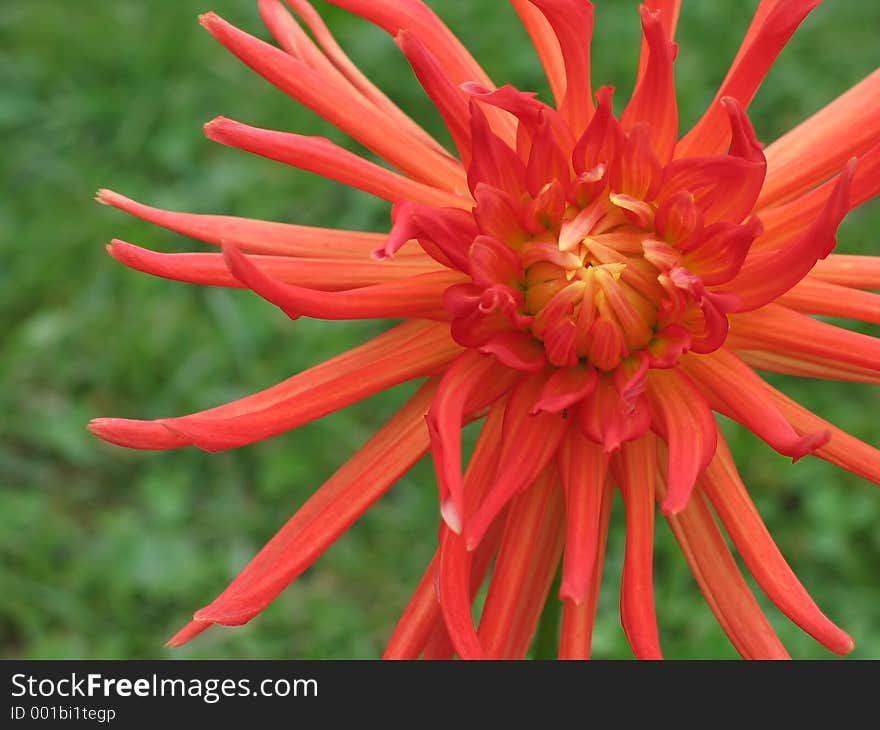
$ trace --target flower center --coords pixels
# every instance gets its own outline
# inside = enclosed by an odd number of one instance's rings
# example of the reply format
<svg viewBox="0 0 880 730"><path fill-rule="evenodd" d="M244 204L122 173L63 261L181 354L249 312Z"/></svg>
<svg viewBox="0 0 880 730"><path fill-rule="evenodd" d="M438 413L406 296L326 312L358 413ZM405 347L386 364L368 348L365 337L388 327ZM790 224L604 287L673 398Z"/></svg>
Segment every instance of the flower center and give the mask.
<svg viewBox="0 0 880 730"><path fill-rule="evenodd" d="M543 342L549 362L559 367L572 366L585 361L604 371L613 370L627 357L648 347L662 323L660 316L664 301L664 290L658 280L662 273L645 255L658 245L651 232L636 227L610 200L580 211L561 224L559 235L538 237L523 247L525 310L535 317L529 328L532 335ZM650 206L645 205L646 212L653 216Z"/></svg>

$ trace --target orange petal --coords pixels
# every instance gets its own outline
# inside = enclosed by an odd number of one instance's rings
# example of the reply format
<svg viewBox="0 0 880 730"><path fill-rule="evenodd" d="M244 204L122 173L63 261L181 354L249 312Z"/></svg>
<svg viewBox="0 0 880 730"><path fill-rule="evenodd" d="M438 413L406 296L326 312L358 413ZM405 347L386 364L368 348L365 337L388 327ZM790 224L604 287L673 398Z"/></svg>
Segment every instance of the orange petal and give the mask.
<svg viewBox="0 0 880 730"><path fill-rule="evenodd" d="M864 289L880 289L880 256L863 256L840 254L831 254L826 259L818 261L810 273L810 277L814 277L818 279L843 286Z"/></svg>
<svg viewBox="0 0 880 730"><path fill-rule="evenodd" d="M648 48L648 56L644 66L644 73L639 79L629 103L621 116L621 123L625 131L629 131L638 122L647 122L650 126L650 138L653 149L662 164L666 164L671 159L678 135L678 113L674 82L673 65L676 49L662 21L662 12L652 10L643 4L640 9L644 37L643 46Z"/></svg>
<svg viewBox="0 0 880 730"><path fill-rule="evenodd" d="M600 569L597 564L605 537L601 532L602 509L608 464L608 457L600 446L588 440L577 428L570 429L559 448L559 471L566 499L566 535L560 598L581 604L598 589L592 582Z"/></svg>
<svg viewBox="0 0 880 730"><path fill-rule="evenodd" d="M626 507L626 544L623 571L620 608L622 624L628 640L637 659L662 659L658 633L654 596L653 575L655 488L657 465L657 452L656 439L651 433L640 439L623 445L613 459L614 472Z"/></svg>
<svg viewBox="0 0 880 730"><path fill-rule="evenodd" d="M443 147L408 116L364 75L342 50L320 16L307 0L287 0L287 4L311 31L321 50L316 45L283 8L279 0L260 0L261 16L282 47L296 57L300 57L323 75L328 75L350 87L352 92L360 96L392 120L396 127L443 155L447 154Z"/></svg>
<svg viewBox="0 0 880 730"><path fill-rule="evenodd" d="M122 446L145 449L166 449L194 445L209 451L233 448L275 436L309 422L399 383L438 372L462 350L449 338L448 325L415 321L400 325L369 342L288 379L268 389L225 405L187 416L151 421L103 418L93 420L88 427L98 437Z"/></svg>
<svg viewBox="0 0 880 730"><path fill-rule="evenodd" d="M766 382L761 378L729 349L723 347L708 356L686 356L681 363L682 367L698 385L712 408L716 411L739 422L779 452L798 460L826 443L831 436L826 430L800 436L774 404Z"/></svg>
<svg viewBox="0 0 880 730"><path fill-rule="evenodd" d="M234 277L257 294L278 307L293 319L303 316L327 320L388 319L401 318L447 320L452 316L443 306L443 294L448 287L465 280L459 272L441 271L345 291L326 292L284 282L258 266L234 245L226 244L223 248L224 259Z"/></svg>
<svg viewBox="0 0 880 730"><path fill-rule="evenodd" d="M719 447L715 458L704 473L700 481L701 487L711 502L749 570L772 601L795 623L830 650L842 655L849 653L854 648L853 640L826 617L816 605L781 554L761 518L738 474L735 464L723 436L719 435Z"/></svg>
<svg viewBox="0 0 880 730"><path fill-rule="evenodd" d="M112 191L103 189L98 192L97 201L176 232L218 246L224 241L233 243L246 252L273 255L330 258L369 258L372 251L383 245L387 237L383 234L327 229L234 217L173 212L144 205ZM417 257L424 257L423 253L418 250Z"/></svg>
<svg viewBox="0 0 880 730"><path fill-rule="evenodd" d="M258 255L249 257L251 262L267 273L281 281L323 291L339 291L415 277L438 270L435 262L423 263L408 256L383 262L366 258L350 259L308 258ZM230 273L221 253L161 253L115 239L107 247L108 253L119 262L135 270L172 280L209 286L240 287L245 286Z"/></svg>
<svg viewBox="0 0 880 730"><path fill-rule="evenodd" d="M744 108L748 107L764 78L777 57L802 21L823 0L762 0L742 45L727 75L709 108L693 128L678 144L675 151L675 157L685 157L700 154L710 154L722 152L731 139L729 133L723 122L723 112L719 102L725 95L737 99Z"/></svg>
<svg viewBox="0 0 880 730"><path fill-rule="evenodd" d="M671 528L711 609L736 650L746 659L778 660L790 658L754 597L725 541L702 493L698 491L685 509L679 514L666 516ZM657 482L659 498L665 498L665 485L662 479Z"/></svg>
<svg viewBox="0 0 880 730"><path fill-rule="evenodd" d="M302 62L283 51L256 38L234 27L213 12L200 16L200 23L221 43L245 63L271 83L360 142L408 176L423 183L448 191L460 190L464 172L459 163L449 156L441 154L414 138L407 136L407 144L399 144L400 131L388 116L349 92L347 87L321 75Z"/></svg>
<svg viewBox="0 0 880 730"><path fill-rule="evenodd" d="M816 320L776 304L771 304L754 311L729 316L731 328L728 343L734 349L777 351L781 354L795 356L808 361L814 357L851 365L880 373L880 339Z"/></svg>
<svg viewBox="0 0 880 730"><path fill-rule="evenodd" d="M522 659L528 649L555 574L562 548L563 501L555 465L551 464L538 479L510 504L503 536L495 562L488 592L481 617L478 636L488 659Z"/></svg>
<svg viewBox="0 0 880 730"><path fill-rule="evenodd" d="M828 444L818 449L815 455L875 483L880 484L880 451L858 439L811 412L776 389L772 389L772 395L779 408L797 430L803 433L819 430L830 430L832 437Z"/></svg>
<svg viewBox="0 0 880 730"><path fill-rule="evenodd" d="M392 202L404 199L433 206L470 208L472 204L468 199L407 178L366 160L324 138L307 136L252 127L226 118L219 117L204 125L205 133L211 140L290 165L362 190Z"/></svg>
<svg viewBox="0 0 880 730"><path fill-rule="evenodd" d="M765 151L768 163L767 180L758 201L758 207L773 205L799 194L824 181L844 166L851 157L861 155L877 143L880 133L880 106L876 103L880 92L880 70L877 70L818 112L767 147Z"/></svg>
<svg viewBox="0 0 880 730"><path fill-rule="evenodd" d="M679 513L687 505L698 476L712 459L716 447L717 431L714 416L699 389L690 378L676 370L654 370L650 372L646 394L651 408L652 428L668 443L668 487L662 505L662 511L666 515Z"/></svg>
<svg viewBox="0 0 880 730"><path fill-rule="evenodd" d="M880 325L880 294L854 289L825 281L811 275L801 281L777 300L779 304L801 313L849 318Z"/></svg>
<svg viewBox="0 0 880 730"><path fill-rule="evenodd" d="M195 613L195 620L238 626L249 621L260 612L289 584L307 568L385 492L427 452L430 441L422 420L438 383L433 379L420 389L397 414L364 445L324 486L320 488L268 543L219 597L208 606Z"/></svg>

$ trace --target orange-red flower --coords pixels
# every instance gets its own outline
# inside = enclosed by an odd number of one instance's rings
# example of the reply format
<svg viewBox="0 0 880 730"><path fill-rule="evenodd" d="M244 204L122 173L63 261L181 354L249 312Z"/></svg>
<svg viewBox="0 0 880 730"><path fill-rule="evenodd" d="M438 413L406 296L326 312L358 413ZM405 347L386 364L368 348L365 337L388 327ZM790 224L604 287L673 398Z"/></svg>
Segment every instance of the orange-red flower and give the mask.
<svg viewBox="0 0 880 730"><path fill-rule="evenodd" d="M880 324L880 258L832 254L841 219L880 190L880 71L765 149L757 139L745 111L777 54L818 0L762 0L737 57L710 107L693 128L681 137L673 81L678 0L650 0L641 8L642 56L635 91L618 119L612 111L612 88L591 89L589 46L594 12L587 0L512 0L546 69L556 106L509 86L497 87L437 17L420 0L330 0L390 32L445 121L459 154L448 153L369 82L346 57L307 0L287 0L315 42L278 0L260 0L261 15L281 48L263 42L210 13L201 19L208 31L255 71L370 149L398 171L377 165L320 138L260 129L222 118L205 125L208 138L341 181L393 202L391 230L383 235L157 210L104 190L98 200L223 249L221 253L160 254L114 240L109 253L130 267L175 280L249 288L294 318L407 320L372 341L248 398L196 414L150 422L97 418L90 428L106 441L146 450L194 445L212 452L267 439L402 382L426 379L411 400L303 506L226 590L171 641L178 646L213 624L242 624L260 612L426 452L434 456L443 524L437 552L387 647L388 658L513 658L525 656L560 561L564 607L559 653L562 658L588 658L613 492L620 489L626 509L627 534L620 606L623 626L636 657L660 658L651 569L656 501L669 523L713 612L741 655L754 658L787 657L729 550L725 531L756 581L789 618L835 653L846 654L853 640L821 613L777 549L743 485L713 412L733 418L792 461L812 454L874 481L880 481L880 452L814 415L765 382L754 370L872 383L880 381L880 340L812 318L826 314ZM475 419L483 422L474 452L464 466L460 430ZM493 567L478 627L472 620L472 603Z"/></svg>

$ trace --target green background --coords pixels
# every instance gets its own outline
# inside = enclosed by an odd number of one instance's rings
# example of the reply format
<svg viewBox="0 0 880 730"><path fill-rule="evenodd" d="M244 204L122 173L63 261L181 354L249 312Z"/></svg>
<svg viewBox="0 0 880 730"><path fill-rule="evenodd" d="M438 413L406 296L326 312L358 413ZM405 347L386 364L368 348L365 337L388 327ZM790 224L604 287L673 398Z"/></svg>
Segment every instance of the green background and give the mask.
<svg viewBox="0 0 880 730"><path fill-rule="evenodd" d="M0 168L4 182L0 206L0 654L4 658L362 658L378 656L435 546L438 518L431 464L423 462L253 623L236 629L215 628L181 650L163 649L163 642L218 593L309 494L346 459L413 389L403 387L271 441L214 456L193 449L163 453L128 451L92 439L84 427L92 416L161 417L197 411L261 389L384 330L384 323L292 322L250 292L204 288L158 280L127 270L105 255L103 246L113 237L165 251L203 250L201 245L91 202L95 189L106 186L159 207L379 231L388 229L388 206L342 186L206 141L199 125L220 113L254 125L343 138L251 72L199 28L195 15L212 8L235 24L266 38L252 0L82 0L0 2ZM856 637L855 657L880 659L880 494L866 482L811 457L794 466L740 428L730 427L732 447L757 504L784 552L823 609ZM879 4L853 0L827 2L805 23L768 78L751 111L760 138L768 142L872 71L878 63ZM680 27L677 72L683 129L694 123L725 73L756 2L686 2ZM704 602L666 526L658 523L655 577L661 638L667 657L726 658L736 656ZM497 81L547 93L539 66L512 10L501 0L431 2ZM419 121L446 140L439 120L388 36L360 20L322 4L321 10L357 63ZM632 88L639 43L637 2L598 1L594 83L615 83L623 100ZM860 437L877 444L878 388L777 379L789 392ZM596 658L630 658L617 614L624 525L617 503L594 647ZM852 214L843 227L841 251L878 252L879 207L868 205ZM814 659L830 656L758 594L792 655Z"/></svg>

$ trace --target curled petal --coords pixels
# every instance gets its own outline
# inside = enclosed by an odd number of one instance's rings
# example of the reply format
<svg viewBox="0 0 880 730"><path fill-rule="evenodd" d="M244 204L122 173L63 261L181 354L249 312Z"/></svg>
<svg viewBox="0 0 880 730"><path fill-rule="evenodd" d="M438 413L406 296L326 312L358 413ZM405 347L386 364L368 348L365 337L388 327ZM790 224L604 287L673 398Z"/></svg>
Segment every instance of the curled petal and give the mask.
<svg viewBox="0 0 880 730"><path fill-rule="evenodd" d="M282 281L324 291L339 291L415 277L438 270L434 262L423 263L411 257L402 257L393 261L379 262L366 258L340 259L258 255L249 257L251 262L272 276ZM161 253L115 239L107 247L108 253L119 262L138 271L173 280L209 286L240 287L245 285L231 274L221 253Z"/></svg>
<svg viewBox="0 0 880 730"><path fill-rule="evenodd" d="M461 464L461 433L467 414L495 401L513 385L516 375L505 368L500 368L494 359L470 350L461 355L445 373L426 419L431 438L433 456L440 490L441 507L448 526L455 532L461 532L461 519L464 514L464 486Z"/></svg>
<svg viewBox="0 0 880 730"><path fill-rule="evenodd" d="M568 425L567 420L556 414L541 413L531 416L528 411L539 397L547 378L542 373L523 380L511 392L505 412L503 441L499 461L499 469L491 488L471 519L465 520L464 533L469 549L473 549L479 544L487 529L513 497L533 482L554 456Z"/></svg>
<svg viewBox="0 0 880 730"><path fill-rule="evenodd" d="M239 281L259 295L280 308L293 320L301 316L330 320L400 318L448 320L449 314L442 304L443 293L451 286L462 282L463 277L456 272L436 272L421 275L412 279L384 283L346 291L326 292L283 282L256 265L234 245L224 245L223 254L230 271Z"/></svg>
<svg viewBox="0 0 880 730"><path fill-rule="evenodd" d="M602 445L606 453L611 453L617 450L621 444L641 437L649 430L651 418L647 402L643 394L633 399L625 398L620 394L611 377L604 376L599 379L594 393L582 403L578 410L577 417L578 426L589 439Z"/></svg>
<svg viewBox="0 0 880 730"><path fill-rule="evenodd" d="M598 382L598 374L594 367L582 364L571 368L562 368L555 371L550 377L544 387L540 399L532 409L533 413L544 411L553 413L562 411L590 396L595 389Z"/></svg>
<svg viewBox="0 0 880 730"><path fill-rule="evenodd" d="M559 107L560 111L575 134L580 134L586 127L593 113L591 88L590 49L594 23L593 4L586 0L530 0L531 4L537 7L548 21L557 39L563 60L565 76L565 92Z"/></svg>
<svg viewBox="0 0 880 730"><path fill-rule="evenodd" d="M825 445L830 437L830 433L824 430L800 436L775 405L766 383L735 354L725 347L707 356L690 356L683 359L681 366L701 388L711 407L716 411L741 423L779 452L790 457L795 461Z"/></svg>
<svg viewBox="0 0 880 730"><path fill-rule="evenodd" d="M740 272L728 285L740 301L737 311L747 311L756 309L774 300L789 290L811 270L816 261L827 256L836 245L837 228L850 209L850 184L855 172L855 160L851 162L841 174L825 207L815 221L797 240L779 251L762 251L746 261Z"/></svg>

